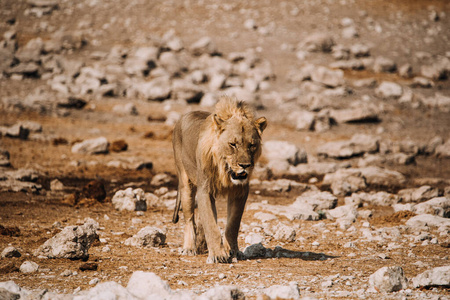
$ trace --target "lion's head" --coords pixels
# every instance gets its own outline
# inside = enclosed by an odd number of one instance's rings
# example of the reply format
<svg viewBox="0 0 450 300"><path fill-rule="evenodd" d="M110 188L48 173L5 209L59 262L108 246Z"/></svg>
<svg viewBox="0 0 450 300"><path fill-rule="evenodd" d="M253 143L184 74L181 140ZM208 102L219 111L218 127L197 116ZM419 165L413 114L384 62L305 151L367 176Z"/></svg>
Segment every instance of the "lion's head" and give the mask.
<svg viewBox="0 0 450 300"><path fill-rule="evenodd" d="M245 103L237 101L228 97L222 97L216 106L216 111L207 118L208 127L201 136L199 142L201 153L202 164L204 168L203 172L207 172L216 187L220 186L225 187L247 183L254 167L255 163L261 154L261 136L263 131L267 125L267 120L263 117L255 119L252 112Z"/></svg>

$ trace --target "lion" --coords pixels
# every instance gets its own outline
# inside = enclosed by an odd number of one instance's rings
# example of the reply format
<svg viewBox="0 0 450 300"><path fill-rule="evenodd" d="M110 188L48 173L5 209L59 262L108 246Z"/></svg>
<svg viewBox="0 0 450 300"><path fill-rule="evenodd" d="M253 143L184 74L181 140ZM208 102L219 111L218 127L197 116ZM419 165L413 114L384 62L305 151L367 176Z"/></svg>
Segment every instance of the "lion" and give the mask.
<svg viewBox="0 0 450 300"><path fill-rule="evenodd" d="M177 197L173 218L174 223L178 223L180 206L182 206L185 223L183 253L189 255L195 255L201 252L202 245L206 242L208 253L207 263L228 263L238 258L239 249L237 239L243 212L249 192L249 180L256 162L261 154L261 136L267 125L266 117L255 118L253 113L245 103L223 95L216 105L214 113L195 111L184 114L174 127L173 138L173 147L176 166L179 181ZM227 222L223 238L217 222L216 201L227 201ZM196 203L198 213L194 214Z"/></svg>

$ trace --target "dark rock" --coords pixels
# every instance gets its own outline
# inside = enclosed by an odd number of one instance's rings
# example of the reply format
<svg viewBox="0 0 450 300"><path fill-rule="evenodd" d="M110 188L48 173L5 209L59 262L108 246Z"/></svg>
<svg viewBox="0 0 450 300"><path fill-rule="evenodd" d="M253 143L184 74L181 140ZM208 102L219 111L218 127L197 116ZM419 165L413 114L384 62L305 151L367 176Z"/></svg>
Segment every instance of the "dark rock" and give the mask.
<svg viewBox="0 0 450 300"><path fill-rule="evenodd" d="M71 96L66 99L59 102L57 104L58 107L65 108L82 109L87 103L86 101L80 98L74 97Z"/></svg>
<svg viewBox="0 0 450 300"><path fill-rule="evenodd" d="M103 183L97 180L92 180L94 181L91 181L83 187L82 191L82 195L86 198L89 198L94 199L100 202L104 202L104 201L106 197L106 191Z"/></svg>
<svg viewBox="0 0 450 300"><path fill-rule="evenodd" d="M79 269L82 271L96 271L98 268L98 264L96 263L90 262L86 262L88 263L84 263L80 265Z"/></svg>
<svg viewBox="0 0 450 300"><path fill-rule="evenodd" d="M111 152L119 152L126 151L128 148L128 144L123 140L115 140L117 141L113 141L110 146L109 149Z"/></svg>

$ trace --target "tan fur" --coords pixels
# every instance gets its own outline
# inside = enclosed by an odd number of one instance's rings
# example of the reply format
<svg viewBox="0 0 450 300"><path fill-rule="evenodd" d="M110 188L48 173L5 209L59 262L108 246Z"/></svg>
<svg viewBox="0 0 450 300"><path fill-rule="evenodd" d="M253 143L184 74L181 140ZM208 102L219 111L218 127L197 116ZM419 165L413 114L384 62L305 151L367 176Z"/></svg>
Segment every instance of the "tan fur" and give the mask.
<svg viewBox="0 0 450 300"><path fill-rule="evenodd" d="M186 223L183 250L185 254L196 254L205 238L209 253L208 262L227 262L238 253L237 237L243 212L249 189L249 180L255 164L261 153L261 135L267 124L265 117L255 119L252 111L244 103L228 97L222 97L216 105L215 112L211 114L204 112L192 112L183 116L174 128L173 140L174 154L179 180L177 201L173 221L177 223L179 208L183 207L184 218ZM216 201L227 201L227 210L228 218L224 238L222 238L217 222ZM198 217L194 215L196 199L198 207Z"/></svg>

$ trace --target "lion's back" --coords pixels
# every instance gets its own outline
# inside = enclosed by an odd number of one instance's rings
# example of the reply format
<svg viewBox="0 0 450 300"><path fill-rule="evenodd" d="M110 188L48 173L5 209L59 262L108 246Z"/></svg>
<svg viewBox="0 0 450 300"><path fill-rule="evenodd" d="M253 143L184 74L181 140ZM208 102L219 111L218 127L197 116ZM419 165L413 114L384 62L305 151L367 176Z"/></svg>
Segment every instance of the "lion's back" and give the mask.
<svg viewBox="0 0 450 300"><path fill-rule="evenodd" d="M201 132L205 119L210 115L210 113L201 111L193 111L182 116L175 126L173 134L173 147L177 168L181 163L189 176L193 177L196 172L196 151L200 132ZM195 181L195 179L191 177L191 181Z"/></svg>

